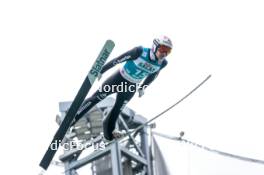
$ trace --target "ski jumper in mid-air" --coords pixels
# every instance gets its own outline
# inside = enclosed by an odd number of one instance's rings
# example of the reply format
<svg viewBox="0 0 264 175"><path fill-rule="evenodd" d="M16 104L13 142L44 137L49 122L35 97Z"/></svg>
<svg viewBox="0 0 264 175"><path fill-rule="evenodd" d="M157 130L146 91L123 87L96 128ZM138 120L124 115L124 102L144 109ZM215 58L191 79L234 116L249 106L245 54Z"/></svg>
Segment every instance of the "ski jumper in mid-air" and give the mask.
<svg viewBox="0 0 264 175"><path fill-rule="evenodd" d="M89 98L84 101L78 112L75 117L74 124L87 112L95 105L109 95L115 93L117 94L115 103L113 107L103 122L104 137L108 140L112 140L119 135L119 131L115 129L115 125L119 115L125 106L132 98L138 90L140 98L144 93L144 89L157 77L159 73L168 63L166 58L170 53L173 46L171 41L167 36L162 36L162 37L154 39L152 48L147 48L140 46L134 48L128 51L116 58L112 60L103 66L101 73L102 74L111 68L120 63L125 62L124 66L123 66L117 71L107 79L103 82L102 86ZM118 90L118 85L125 86L122 91ZM140 83L143 81L142 85Z"/></svg>

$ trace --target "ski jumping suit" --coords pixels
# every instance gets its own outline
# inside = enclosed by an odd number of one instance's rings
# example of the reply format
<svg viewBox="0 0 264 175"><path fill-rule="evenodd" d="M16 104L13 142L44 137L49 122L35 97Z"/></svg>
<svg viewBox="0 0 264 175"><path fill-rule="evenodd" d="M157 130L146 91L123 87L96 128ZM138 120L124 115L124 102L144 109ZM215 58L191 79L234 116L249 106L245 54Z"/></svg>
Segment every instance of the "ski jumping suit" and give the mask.
<svg viewBox="0 0 264 175"><path fill-rule="evenodd" d="M126 62L122 68L111 76L102 84L101 88L94 93L90 98L86 99L80 108L75 118L74 124L87 112L95 105L109 95L115 93L117 93L115 104L103 123L104 135L107 140L112 140L113 138L112 133L115 128L115 124L118 117L121 111L134 95L137 89L136 88L143 79L145 79L143 83L138 88L142 88L147 86L156 78L162 68L163 69L167 64L167 60L163 58L161 62L156 59L154 61L150 59L151 49L139 46L130 50L116 58L107 63L102 69L101 74L102 74L119 63ZM119 92L121 91L117 89L117 85L127 86L126 91Z"/></svg>

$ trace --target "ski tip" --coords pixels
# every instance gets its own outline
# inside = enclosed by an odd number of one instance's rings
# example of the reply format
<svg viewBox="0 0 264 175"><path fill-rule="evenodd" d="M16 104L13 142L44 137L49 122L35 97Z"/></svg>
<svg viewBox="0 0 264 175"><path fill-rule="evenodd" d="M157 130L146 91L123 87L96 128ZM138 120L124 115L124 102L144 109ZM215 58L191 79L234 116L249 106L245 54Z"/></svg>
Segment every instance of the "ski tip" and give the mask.
<svg viewBox="0 0 264 175"><path fill-rule="evenodd" d="M115 44L113 40L109 39L106 41L106 44L111 44L109 45L115 46Z"/></svg>

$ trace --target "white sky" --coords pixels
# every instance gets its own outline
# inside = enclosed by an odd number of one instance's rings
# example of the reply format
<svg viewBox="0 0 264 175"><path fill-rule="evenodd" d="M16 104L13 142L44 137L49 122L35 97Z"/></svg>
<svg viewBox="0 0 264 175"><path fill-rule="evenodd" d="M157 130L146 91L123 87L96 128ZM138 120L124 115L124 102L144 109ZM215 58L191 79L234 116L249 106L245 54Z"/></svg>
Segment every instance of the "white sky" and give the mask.
<svg viewBox="0 0 264 175"><path fill-rule="evenodd" d="M127 105L149 119L178 100L209 74L213 74L211 80L188 99L158 120L158 131L172 135L176 135L182 130L186 132L186 138L211 147L232 153L260 159L264 159L263 122L263 102L264 96L263 73L264 43L263 4L262 0L230 0L212 1L206 0L194 1L157 0L145 1L141 0L125 1L120 0L104 1L100 0L90 1L49 0L45 1L13 1L0 1L0 76L1 84L0 89L1 115L1 149L2 171L9 174L36 174L38 170L38 165L56 129L55 116L58 112L58 102L72 100L75 96L86 74L106 39L111 39L115 41L116 45L110 59L138 45L151 46L154 37L165 34L173 40L175 48L168 58L169 64L154 83L149 87L142 99L136 97ZM175 154L175 166L172 170L173 174L177 174L177 167L187 167L180 174L226 175L237 174L244 175L248 174L255 175L264 174L264 166L234 161L194 149L180 156L187 148L182 145L181 150L169 149L166 154ZM112 70L104 74L103 79L112 74ZM95 83L93 91L98 87L99 83ZM185 163L188 156L191 163Z"/></svg>

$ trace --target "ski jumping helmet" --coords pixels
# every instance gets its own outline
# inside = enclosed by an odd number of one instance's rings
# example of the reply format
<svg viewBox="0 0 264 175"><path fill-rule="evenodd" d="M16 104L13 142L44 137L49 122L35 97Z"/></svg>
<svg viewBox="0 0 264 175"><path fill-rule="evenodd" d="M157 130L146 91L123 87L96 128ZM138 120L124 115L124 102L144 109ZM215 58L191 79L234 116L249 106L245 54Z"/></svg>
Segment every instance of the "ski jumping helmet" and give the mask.
<svg viewBox="0 0 264 175"><path fill-rule="evenodd" d="M152 52L156 55L157 50L161 51L162 52L167 52L168 55L170 53L172 48L173 48L172 41L166 36L162 36L158 38L155 38L153 41Z"/></svg>

